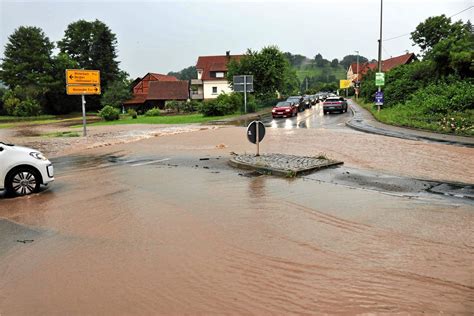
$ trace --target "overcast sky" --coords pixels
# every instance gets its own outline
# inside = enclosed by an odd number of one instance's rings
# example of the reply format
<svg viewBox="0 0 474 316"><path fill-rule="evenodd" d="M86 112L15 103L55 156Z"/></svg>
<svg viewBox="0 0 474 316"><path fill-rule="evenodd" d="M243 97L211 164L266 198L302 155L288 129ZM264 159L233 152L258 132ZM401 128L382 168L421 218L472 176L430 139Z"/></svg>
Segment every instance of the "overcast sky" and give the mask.
<svg viewBox="0 0 474 316"><path fill-rule="evenodd" d="M46 0L24 1L0 0L0 56L3 57L4 47L10 34L21 25L41 27L52 42L61 39L68 24L81 19L90 21L98 19L106 23L118 37L118 57L121 67L133 77L142 76L148 72L165 73L178 70L196 63L198 56L224 54L228 49L234 54L244 53L249 48L256 50L269 45L277 45L281 50L310 57L320 53L327 59L340 58L357 50L369 59L377 58L377 41L379 34L380 0L332 0L268 1L258 0L248 1L218 0L138 1L86 0L60 1ZM457 15L452 19L473 20L473 0L384 0L383 37L388 39L409 33L421 22L430 16L444 14L450 16L470 7L471 9ZM384 41L383 58L400 55L407 50L417 52L407 35L396 39Z"/></svg>

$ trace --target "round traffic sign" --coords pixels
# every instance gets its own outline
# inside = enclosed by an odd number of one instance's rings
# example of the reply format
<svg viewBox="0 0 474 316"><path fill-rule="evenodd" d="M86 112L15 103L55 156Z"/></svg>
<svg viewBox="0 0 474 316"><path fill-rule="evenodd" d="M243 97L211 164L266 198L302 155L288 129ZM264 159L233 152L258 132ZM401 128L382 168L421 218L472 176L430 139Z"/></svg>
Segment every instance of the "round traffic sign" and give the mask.
<svg viewBox="0 0 474 316"><path fill-rule="evenodd" d="M263 123L259 121L253 121L248 125L247 130L247 137L250 142L255 144L257 141L257 125L258 127L258 137L260 143L263 139L265 135L265 127Z"/></svg>

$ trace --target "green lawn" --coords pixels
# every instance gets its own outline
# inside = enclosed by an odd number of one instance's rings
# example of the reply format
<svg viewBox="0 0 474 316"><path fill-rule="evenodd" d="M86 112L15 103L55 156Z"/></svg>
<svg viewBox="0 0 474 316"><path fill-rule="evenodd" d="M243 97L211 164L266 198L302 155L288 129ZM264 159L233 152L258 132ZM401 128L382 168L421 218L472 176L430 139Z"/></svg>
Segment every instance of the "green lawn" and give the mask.
<svg viewBox="0 0 474 316"><path fill-rule="evenodd" d="M104 121L88 124L93 126L96 125L109 125L132 124L181 124L202 123L234 117L240 115L240 113L230 114L232 115L220 116L206 117L201 114L174 115L149 117L147 116L140 116L136 119L132 119L129 115L121 116L121 120L113 121ZM73 127L80 127L83 125L77 125Z"/></svg>
<svg viewBox="0 0 474 316"><path fill-rule="evenodd" d="M55 119L57 117L53 115L41 115L39 116L26 117L6 116L0 116L0 123L9 122L22 122L39 121Z"/></svg>
<svg viewBox="0 0 474 316"><path fill-rule="evenodd" d="M25 120L18 120L18 117L12 117L12 119L10 120L0 120L0 129L10 128L23 124L30 124L34 125L39 124L44 124L55 123L60 121L62 120L54 119L48 119L42 118L44 119L39 119L33 120L35 119Z"/></svg>

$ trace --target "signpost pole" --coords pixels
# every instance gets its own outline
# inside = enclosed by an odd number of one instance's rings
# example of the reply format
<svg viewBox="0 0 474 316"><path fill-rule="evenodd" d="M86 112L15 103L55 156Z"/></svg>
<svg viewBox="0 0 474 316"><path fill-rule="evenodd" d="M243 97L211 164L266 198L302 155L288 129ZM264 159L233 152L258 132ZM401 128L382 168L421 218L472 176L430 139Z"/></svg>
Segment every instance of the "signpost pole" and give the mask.
<svg viewBox="0 0 474 316"><path fill-rule="evenodd" d="M247 80L246 82L247 77L246 75L242 76L244 77L244 112L247 113ZM258 135L258 132L257 130L257 134ZM257 136L257 138L259 137ZM257 143L258 145L258 142Z"/></svg>
<svg viewBox="0 0 474 316"><path fill-rule="evenodd" d="M87 136L86 125L86 111L85 106L86 102L85 100L85 96L86 95L82 94L82 105L83 123L83 135L84 137Z"/></svg>
<svg viewBox="0 0 474 316"><path fill-rule="evenodd" d="M256 156L259 156L259 127L260 121L256 121L256 138L257 152Z"/></svg>

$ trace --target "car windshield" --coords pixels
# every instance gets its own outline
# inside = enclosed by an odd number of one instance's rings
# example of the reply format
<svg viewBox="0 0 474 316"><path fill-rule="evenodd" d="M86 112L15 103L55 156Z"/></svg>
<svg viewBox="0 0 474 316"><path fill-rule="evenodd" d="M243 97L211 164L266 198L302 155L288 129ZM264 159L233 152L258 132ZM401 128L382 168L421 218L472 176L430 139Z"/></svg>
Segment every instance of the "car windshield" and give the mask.
<svg viewBox="0 0 474 316"><path fill-rule="evenodd" d="M275 107L286 107L291 106L291 102L278 102Z"/></svg>
<svg viewBox="0 0 474 316"><path fill-rule="evenodd" d="M327 97L326 102L335 102L342 101L340 98L336 97L331 97L329 98L328 99Z"/></svg>

